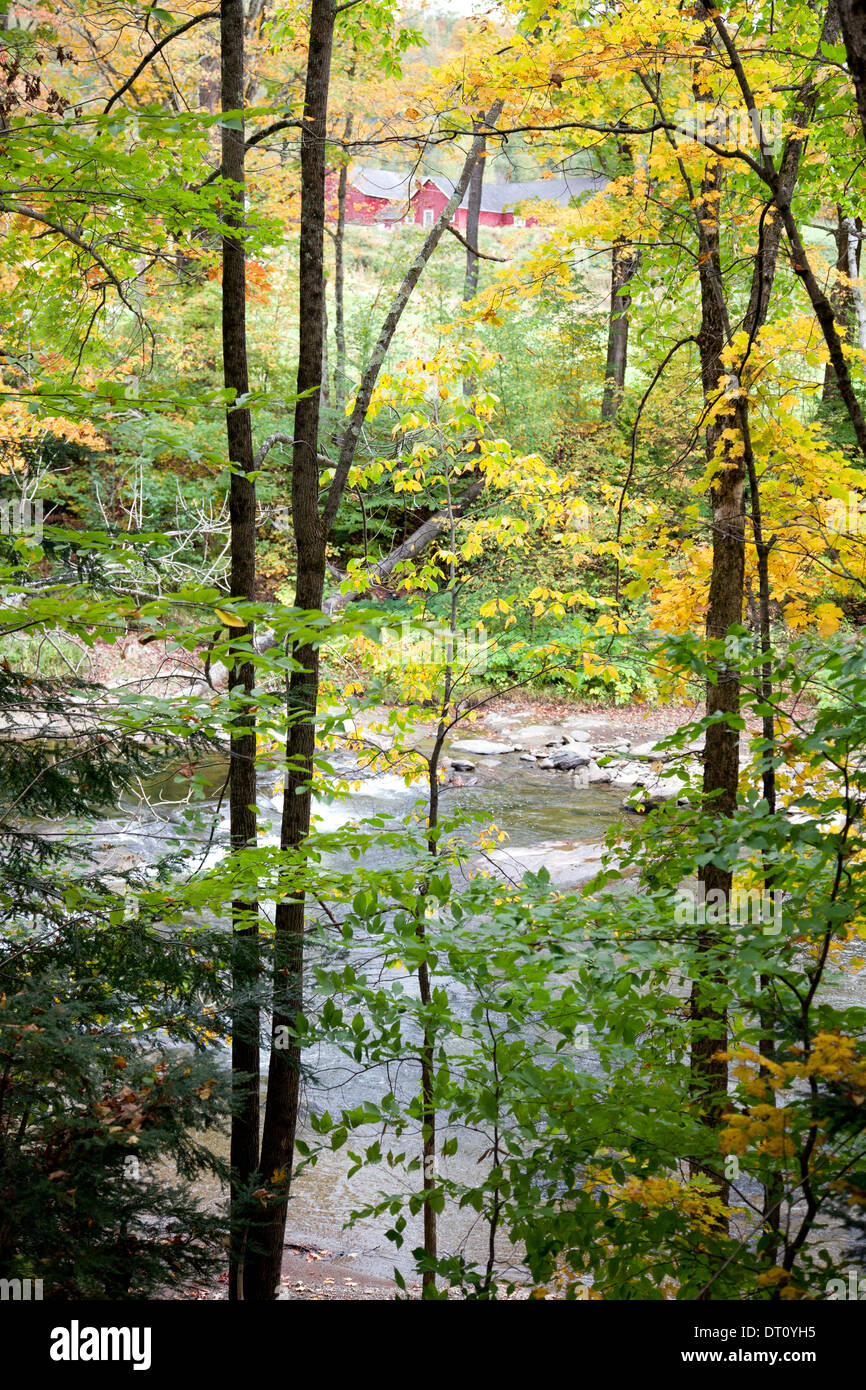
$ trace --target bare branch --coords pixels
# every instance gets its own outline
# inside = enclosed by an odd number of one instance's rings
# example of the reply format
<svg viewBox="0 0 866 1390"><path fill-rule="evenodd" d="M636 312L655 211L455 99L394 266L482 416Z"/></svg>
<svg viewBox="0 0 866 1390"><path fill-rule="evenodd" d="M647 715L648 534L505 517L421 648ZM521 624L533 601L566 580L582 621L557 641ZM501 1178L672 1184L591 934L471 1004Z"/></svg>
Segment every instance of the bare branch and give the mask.
<svg viewBox="0 0 866 1390"><path fill-rule="evenodd" d="M221 10L215 9L195 16L157 42L119 89L110 97L103 110L103 114L107 114L115 103L129 90L145 68L169 42L204 20L219 18Z"/></svg>
<svg viewBox="0 0 866 1390"><path fill-rule="evenodd" d="M503 106L502 99L496 99L480 125L465 160L463 169L451 196L408 269L391 305L361 380L352 413L343 435L339 456L322 515L323 534L327 537L337 513L378 376L395 332L407 303L427 264L456 211L467 189L473 168L485 145L484 129L493 129Z"/></svg>
<svg viewBox="0 0 866 1390"><path fill-rule="evenodd" d="M447 230L468 250L476 257L490 261L507 262L508 258L494 256L480 252L477 248L472 246L466 238L457 230L453 224L449 224Z"/></svg>

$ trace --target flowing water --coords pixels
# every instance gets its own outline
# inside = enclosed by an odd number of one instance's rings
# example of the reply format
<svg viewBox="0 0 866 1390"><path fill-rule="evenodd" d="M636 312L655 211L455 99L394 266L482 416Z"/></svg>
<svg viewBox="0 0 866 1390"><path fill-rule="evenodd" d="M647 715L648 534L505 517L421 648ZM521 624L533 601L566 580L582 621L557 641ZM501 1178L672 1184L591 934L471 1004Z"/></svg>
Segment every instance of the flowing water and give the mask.
<svg viewBox="0 0 866 1390"><path fill-rule="evenodd" d="M503 873L514 879L545 864L554 883L567 888L586 881L598 867L598 852L607 829L622 818L622 789L606 786L575 788L570 779L508 756L478 759L474 783L442 790L442 815L455 808L483 814L483 823L495 823L509 838L495 857ZM343 1225L351 1211L376 1200L381 1190L400 1191L400 1179L382 1165L362 1168L350 1178L348 1150L372 1141L372 1134L335 1152L325 1151L314 1166L303 1167L293 1185L286 1236L288 1248L350 1287L366 1277L389 1279L395 1266L409 1279L414 1271L411 1250L422 1242L420 1217L409 1217L403 1246L396 1250L385 1234L393 1217L366 1218L347 1231ZM145 803L123 807L119 815L95 827L94 842L122 866L155 860L183 830L183 813L188 791L184 777L171 775L149 788ZM308 1116L378 1097L390 1086L405 1101L418 1089L417 1068L401 1067L396 1077L357 1069L336 1049L322 1048L305 1057L304 1108L298 1136L314 1143ZM313 810L318 830L334 830L370 816L383 816L393 824L413 810L423 811L423 783L408 788L400 775L382 773L365 779L360 789L340 798L314 799ZM470 1259L486 1262L487 1231L471 1211L460 1212L450 1202L439 1219L440 1252L462 1250ZM204 862L213 863L228 851L227 811L220 793L225 780L225 764L215 762L206 769L211 789L201 806L217 828L203 851ZM443 1163L449 1176L475 1181L480 1157L489 1146L489 1136L462 1128L458 1154ZM271 777L260 781L263 842L278 844L279 806ZM847 976L832 991L835 1003L863 1003L862 977ZM520 1255L500 1238L497 1249L497 1271L520 1273ZM209 1204L225 1200L215 1183L201 1183L198 1192ZM384 846L374 855L365 855L366 866L387 864L395 852ZM336 757L334 766L346 776L358 771L349 755ZM452 981L449 992L458 1011L472 1004ZM398 1146L411 1152L420 1147L419 1137L406 1134ZM406 1176L407 1190L417 1190L418 1173ZM267 1077L267 1054L262 1051L262 1076ZM348 856L338 862L343 869L352 863ZM221 1061L228 1068L228 1048ZM227 1137L221 1151L227 1156Z"/></svg>
<svg viewBox="0 0 866 1390"><path fill-rule="evenodd" d="M622 818L622 791L606 786L578 789L568 779L510 756L478 758L475 778L463 777L469 785L444 787L441 799L441 815L458 809L483 815L482 824L494 824L509 837L495 854L501 870L509 879L546 865L554 881L566 888L588 879L596 869L600 843L609 827ZM395 1266L407 1277L414 1271L411 1250L421 1243L420 1218L409 1217L403 1247L396 1251L384 1233L394 1218L369 1218L347 1231L342 1226L351 1210L375 1200L381 1189L400 1190L400 1179L383 1166L364 1168L350 1178L347 1147L323 1153L316 1164L303 1168L293 1184L286 1239L293 1248L315 1252L339 1275L390 1277ZM120 814L94 828L93 843L119 868L153 861L183 835L189 786L177 772L150 786L143 804L122 806ZM318 830L331 831L371 816L383 816L393 824L415 809L423 811L424 783L407 787L401 776L387 772L365 778L360 789L338 798L314 798L313 812ZM299 1135L310 1140L308 1113L356 1105L383 1092L387 1084L382 1072L362 1073L333 1048L305 1056L304 1113ZM473 1260L487 1260L487 1232L473 1212L456 1212L449 1203L439 1222L441 1251L464 1250ZM220 799L226 768L216 761L203 769L211 788L199 808L217 827L203 850L204 863L213 863L229 851L226 799ZM447 1161L449 1176L476 1180L479 1156L489 1146L486 1135L463 1130L458 1154ZM259 799L263 843L278 844L279 806L272 776L261 778ZM417 1088L416 1069L406 1066L390 1081L404 1100ZM498 1269L519 1268L519 1254L499 1241ZM333 765L345 775L357 771L349 755L337 756ZM201 1183L200 1194L212 1203L223 1199L215 1184ZM364 861L386 865L395 853L386 847ZM407 1134L399 1148L420 1147L417 1138ZM417 1172L402 1179L411 1191L418 1184ZM471 1007L455 988L455 1007ZM262 1051L262 1073L266 1077L267 1053ZM228 1048L222 1062L228 1067Z"/></svg>

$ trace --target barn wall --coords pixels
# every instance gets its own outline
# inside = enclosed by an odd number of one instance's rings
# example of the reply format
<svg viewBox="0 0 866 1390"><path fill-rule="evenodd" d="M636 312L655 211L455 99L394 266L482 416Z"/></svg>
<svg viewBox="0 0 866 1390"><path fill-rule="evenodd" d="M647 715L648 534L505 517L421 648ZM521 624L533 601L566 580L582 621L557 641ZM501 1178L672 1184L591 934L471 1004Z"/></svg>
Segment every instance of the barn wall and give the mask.
<svg viewBox="0 0 866 1390"><path fill-rule="evenodd" d="M393 222L393 213L399 204L387 199L363 195L349 184L346 200L346 218L349 223L374 225L388 209L392 215L387 220ZM438 220L449 198L431 180L412 196L408 219L421 226L425 225L424 212L432 213L432 222ZM512 226L515 221L514 213L481 210L480 225L490 227ZM326 178L326 212L330 220L336 219L338 175L333 173ZM457 229L466 230L467 210L459 207L453 220ZM537 218L524 216L526 226L537 226Z"/></svg>
<svg viewBox="0 0 866 1390"><path fill-rule="evenodd" d="M411 204L414 214L414 221L419 225L424 225L424 210L432 210L432 219L435 223L449 200L433 183L427 183L412 197Z"/></svg>
<svg viewBox="0 0 866 1390"><path fill-rule="evenodd" d="M348 223L368 225L374 224L385 209L390 207L390 199L369 197L361 194L349 184L346 193L346 219ZM329 219L335 220L337 215L338 174L331 174L326 179L326 213Z"/></svg>
<svg viewBox="0 0 866 1390"><path fill-rule="evenodd" d="M424 210L432 210L433 221L437 220L449 200L433 183L427 183L412 197L412 205L415 223L424 226ZM487 211L482 211L480 215L481 224L487 226L506 226L514 224L513 214ZM457 211L453 220L458 229L465 230L467 219L467 208L461 207Z"/></svg>

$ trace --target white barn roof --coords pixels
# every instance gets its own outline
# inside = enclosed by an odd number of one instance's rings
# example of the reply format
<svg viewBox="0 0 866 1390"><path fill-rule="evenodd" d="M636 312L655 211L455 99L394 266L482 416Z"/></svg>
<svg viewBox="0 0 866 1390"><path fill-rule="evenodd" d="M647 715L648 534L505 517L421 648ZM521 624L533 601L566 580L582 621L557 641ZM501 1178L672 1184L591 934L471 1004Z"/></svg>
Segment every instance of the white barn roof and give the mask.
<svg viewBox="0 0 866 1390"><path fill-rule="evenodd" d="M409 197L415 180L415 175L368 167L361 167L350 171L349 180L352 187L365 196L390 201Z"/></svg>
<svg viewBox="0 0 866 1390"><path fill-rule="evenodd" d="M566 174L529 181L485 182L482 188L481 211L506 214L525 201L552 201L563 207L582 195L599 191L608 182L601 175ZM353 188L364 196L390 203L409 200L420 187L432 182L445 196L451 197L456 183L446 176L426 174L418 170L407 173L369 167L359 167L350 171L349 182ZM460 205L464 209L468 202L468 190Z"/></svg>

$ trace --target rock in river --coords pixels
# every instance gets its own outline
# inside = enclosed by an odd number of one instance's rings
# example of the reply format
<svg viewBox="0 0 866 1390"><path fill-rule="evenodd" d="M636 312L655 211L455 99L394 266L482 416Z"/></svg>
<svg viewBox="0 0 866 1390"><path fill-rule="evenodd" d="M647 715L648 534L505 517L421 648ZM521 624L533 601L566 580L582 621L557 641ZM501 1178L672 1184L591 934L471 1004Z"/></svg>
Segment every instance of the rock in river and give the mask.
<svg viewBox="0 0 866 1390"><path fill-rule="evenodd" d="M451 751L480 756L495 756L510 753L515 751L514 745L497 743L480 737L479 739L466 739L455 741L451 746Z"/></svg>
<svg viewBox="0 0 866 1390"><path fill-rule="evenodd" d="M571 771L589 767L592 760L589 750L585 751L581 749L575 750L570 749L561 753L553 753L552 760L554 768L559 771Z"/></svg>

